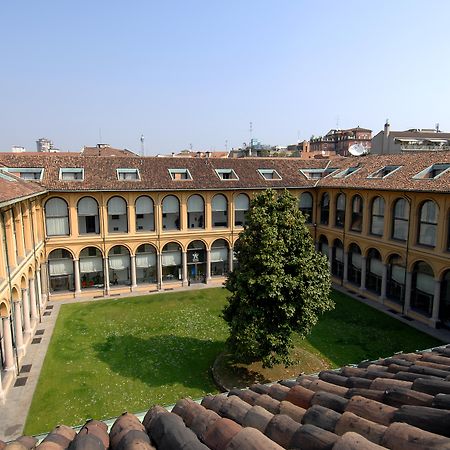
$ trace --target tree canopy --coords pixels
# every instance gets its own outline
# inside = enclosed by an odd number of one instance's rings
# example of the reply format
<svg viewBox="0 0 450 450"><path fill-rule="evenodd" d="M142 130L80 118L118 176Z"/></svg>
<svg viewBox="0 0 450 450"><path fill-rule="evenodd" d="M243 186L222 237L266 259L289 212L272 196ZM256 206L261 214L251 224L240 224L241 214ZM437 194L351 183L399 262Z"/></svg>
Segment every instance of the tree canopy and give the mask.
<svg viewBox="0 0 450 450"><path fill-rule="evenodd" d="M230 331L228 343L230 349L238 360L248 363L262 360L264 367L279 363L288 364L292 363L289 353L292 346L292 333L297 332L303 337L308 335L322 313L333 308L334 304L330 298L331 281L326 257L315 251L313 239L305 223L305 218L298 207L298 200L285 190L281 194L269 189L254 197L247 215L246 224L235 246L237 263L235 269L230 273L225 285L231 293L222 314L228 324Z"/></svg>

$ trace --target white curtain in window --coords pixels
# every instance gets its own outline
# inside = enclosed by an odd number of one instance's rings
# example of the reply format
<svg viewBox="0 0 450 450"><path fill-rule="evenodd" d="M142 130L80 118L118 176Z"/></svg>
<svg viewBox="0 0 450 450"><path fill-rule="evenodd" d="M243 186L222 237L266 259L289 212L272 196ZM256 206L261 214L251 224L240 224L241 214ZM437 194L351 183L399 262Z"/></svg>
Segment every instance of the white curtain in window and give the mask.
<svg viewBox="0 0 450 450"><path fill-rule="evenodd" d="M409 214L409 206L405 199L400 199L396 202L395 207L395 217L398 218L402 218L407 219Z"/></svg>
<svg viewBox="0 0 450 450"><path fill-rule="evenodd" d="M146 254L136 254L136 267L141 268L146 268L154 266L156 266L156 254L154 253L148 253Z"/></svg>
<svg viewBox="0 0 450 450"><path fill-rule="evenodd" d="M300 198L300 208L311 208L312 206L312 201L313 203L312 197L310 193L303 193Z"/></svg>
<svg viewBox="0 0 450 450"><path fill-rule="evenodd" d="M198 195L192 195L188 200L188 212L192 213L195 212L203 212L204 208L204 203L202 197Z"/></svg>
<svg viewBox="0 0 450 450"><path fill-rule="evenodd" d="M432 201L428 201L423 204L421 212L421 221L424 222L433 223L437 223L437 211L436 204Z"/></svg>
<svg viewBox="0 0 450 450"><path fill-rule="evenodd" d="M164 267L167 266L174 266L181 265L181 252L177 251L176 252L172 252L162 253L162 264Z"/></svg>
<svg viewBox="0 0 450 450"><path fill-rule="evenodd" d="M112 255L110 256L109 257L109 267L112 269L117 270L121 270L126 269L129 267L130 263L130 259L129 255Z"/></svg>
<svg viewBox="0 0 450 450"><path fill-rule="evenodd" d="M356 253L352 253L352 265L358 269L361 269L361 254Z"/></svg>
<svg viewBox="0 0 450 450"><path fill-rule="evenodd" d="M222 195L217 195L213 198L212 203L212 210L215 211L227 211L227 202L226 198Z"/></svg>
<svg viewBox="0 0 450 450"><path fill-rule="evenodd" d="M80 272L83 273L101 272L103 269L103 259L100 257L89 257L84 259L80 259Z"/></svg>
<svg viewBox="0 0 450 450"><path fill-rule="evenodd" d="M378 276L382 277L383 269L383 265L381 260L375 258L371 258L370 263L370 272Z"/></svg>
<svg viewBox="0 0 450 450"><path fill-rule="evenodd" d="M57 276L73 274L73 260L69 259L62 259L60 260L50 260L49 263L49 272L50 276Z"/></svg>
<svg viewBox="0 0 450 450"><path fill-rule="evenodd" d="M335 259L340 262L342 262L344 261L343 252L343 248L339 247L335 247Z"/></svg>
<svg viewBox="0 0 450 450"><path fill-rule="evenodd" d="M235 210L238 211L248 211L249 207L249 198L244 194L239 194L235 199Z"/></svg>
<svg viewBox="0 0 450 450"><path fill-rule="evenodd" d="M226 248L212 248L210 254L210 258L211 262L214 262L227 261L228 257L228 249Z"/></svg>
<svg viewBox="0 0 450 450"><path fill-rule="evenodd" d="M149 197L143 196L144 197L139 197L136 202L136 214L152 214L153 212L153 203L151 199Z"/></svg>
<svg viewBox="0 0 450 450"><path fill-rule="evenodd" d="M417 273L416 284L416 288L426 293L433 295L434 293L434 278L431 276L427 274L421 273Z"/></svg>
<svg viewBox="0 0 450 450"><path fill-rule="evenodd" d="M53 198L49 200L48 200L45 205L45 211L46 217L55 217L68 216L68 210L67 205L65 201L59 198Z"/></svg>
<svg viewBox="0 0 450 450"><path fill-rule="evenodd" d="M404 284L405 282L405 268L400 266L394 265L393 264L391 271L391 279L400 284Z"/></svg>
<svg viewBox="0 0 450 450"><path fill-rule="evenodd" d="M47 217L46 224L47 236L52 236L69 235L69 226L68 217Z"/></svg>
<svg viewBox="0 0 450 450"><path fill-rule="evenodd" d="M178 199L174 196L168 196L164 198L162 208L162 212L165 213L178 213L179 211L179 204Z"/></svg>
<svg viewBox="0 0 450 450"><path fill-rule="evenodd" d="M78 215L81 216L94 216L98 215L98 207L97 203L94 199L89 197L85 197L80 200L78 204Z"/></svg>
<svg viewBox="0 0 450 450"><path fill-rule="evenodd" d="M126 204L125 200L119 197L112 197L108 202L108 214L111 215L125 215L126 213Z"/></svg>

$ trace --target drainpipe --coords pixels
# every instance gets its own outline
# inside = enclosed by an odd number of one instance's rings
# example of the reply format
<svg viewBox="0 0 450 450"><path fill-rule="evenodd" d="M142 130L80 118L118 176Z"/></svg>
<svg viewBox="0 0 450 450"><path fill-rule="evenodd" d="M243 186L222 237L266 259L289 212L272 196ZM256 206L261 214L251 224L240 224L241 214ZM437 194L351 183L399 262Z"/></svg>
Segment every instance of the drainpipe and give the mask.
<svg viewBox="0 0 450 450"><path fill-rule="evenodd" d="M15 349L16 363L16 375L19 375L19 359L15 333L13 323L15 316L15 311L14 302L12 296L12 292L11 273L8 259L8 255L7 258L7 264L6 264L8 280L8 286L10 295L11 315L12 320L10 320L10 326L13 345ZM6 255L8 254L8 245L6 237L6 229L5 225L4 210L1 213L1 220L2 224L3 236L4 243Z"/></svg>

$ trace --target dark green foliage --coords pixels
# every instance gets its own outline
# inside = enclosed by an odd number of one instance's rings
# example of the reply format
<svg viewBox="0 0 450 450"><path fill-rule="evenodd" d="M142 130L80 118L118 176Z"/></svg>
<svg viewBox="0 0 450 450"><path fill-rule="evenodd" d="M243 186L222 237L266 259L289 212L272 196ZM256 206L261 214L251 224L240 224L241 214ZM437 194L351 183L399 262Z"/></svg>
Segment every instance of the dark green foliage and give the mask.
<svg viewBox="0 0 450 450"><path fill-rule="evenodd" d="M303 337L308 335L322 313L333 308L334 304L330 298L330 276L326 258L315 251L313 240L305 223L305 219L297 205L297 200L285 190L281 195L272 190L268 190L254 197L247 218L247 223L235 247L238 264L235 270L228 277L225 287L232 293L222 314L230 329L229 345L236 358L246 363L261 360L266 367L278 363L291 364L289 352L292 347L292 333L297 332Z"/></svg>

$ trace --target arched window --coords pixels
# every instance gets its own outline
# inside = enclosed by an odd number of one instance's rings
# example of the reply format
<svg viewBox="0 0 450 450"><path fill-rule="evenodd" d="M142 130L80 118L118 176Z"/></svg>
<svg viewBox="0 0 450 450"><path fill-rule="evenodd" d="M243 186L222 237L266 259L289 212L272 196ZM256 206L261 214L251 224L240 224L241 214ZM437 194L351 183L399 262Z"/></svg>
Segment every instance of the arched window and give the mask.
<svg viewBox="0 0 450 450"><path fill-rule="evenodd" d="M436 246L436 236L438 217L438 212L436 203L430 200L424 202L421 206L419 212L419 222L418 239L418 243L424 245L432 247Z"/></svg>
<svg viewBox="0 0 450 450"><path fill-rule="evenodd" d="M66 291L74 291L74 270L73 257L71 253L64 249L55 249L49 254L48 259L50 290L51 292Z"/></svg>
<svg viewBox="0 0 450 450"><path fill-rule="evenodd" d="M352 243L349 248L348 257L348 281L358 286L362 285L361 284L361 272L362 262L361 251L358 245Z"/></svg>
<svg viewBox="0 0 450 450"><path fill-rule="evenodd" d="M136 253L135 259L136 263L136 276L137 284L150 283L156 283L157 279L157 258L156 249L152 245L148 244L142 244L137 248Z"/></svg>
<svg viewBox="0 0 450 450"><path fill-rule="evenodd" d="M126 201L121 197L116 196L109 199L107 206L108 212L108 233L126 233L128 230L127 207Z"/></svg>
<svg viewBox="0 0 450 450"><path fill-rule="evenodd" d="M66 201L60 198L55 197L48 200L45 205L46 226L46 230L47 236L60 236L69 235L69 216L68 207Z"/></svg>
<svg viewBox="0 0 450 450"><path fill-rule="evenodd" d="M343 278L344 260L344 251L342 242L338 239L335 239L333 247L332 262L331 268L332 270L332 274L337 277L341 279Z"/></svg>
<svg viewBox="0 0 450 450"><path fill-rule="evenodd" d="M188 247L187 256L188 274L188 278L191 283L202 283L206 281L206 256L205 245L201 240L197 240L190 243Z"/></svg>
<svg viewBox="0 0 450 450"><path fill-rule="evenodd" d="M319 238L318 245L318 249L320 253L321 253L328 258L329 258L329 247L327 238L323 235L322 234Z"/></svg>
<svg viewBox="0 0 450 450"><path fill-rule="evenodd" d="M180 230L180 213L179 202L178 198L172 195L170 195L165 197L162 203L162 220L163 230Z"/></svg>
<svg viewBox="0 0 450 450"><path fill-rule="evenodd" d="M223 239L217 239L212 245L210 256L211 266L211 276L225 276L228 271L228 258L229 248L227 242Z"/></svg>
<svg viewBox="0 0 450 450"><path fill-rule="evenodd" d="M447 250L450 251L450 209L448 214L447 221Z"/></svg>
<svg viewBox="0 0 450 450"><path fill-rule="evenodd" d="M153 201L150 197L146 196L140 196L136 201L135 207L136 219L136 229L138 232L143 231L154 231L154 206Z"/></svg>
<svg viewBox="0 0 450 450"><path fill-rule="evenodd" d="M387 298L394 301L398 303L403 303L404 299L405 289L406 273L403 261L399 255L394 255L390 257L388 267L387 292L386 291Z"/></svg>
<svg viewBox="0 0 450 450"><path fill-rule="evenodd" d="M102 288L104 285L104 280L103 259L101 251L95 247L87 247L82 250L79 257L81 288L83 289L96 288Z"/></svg>
<svg viewBox="0 0 450 450"><path fill-rule="evenodd" d="M79 200L77 207L78 217L78 228L79 234L99 234L100 230L99 224L99 220L98 203L94 198L90 197L84 197Z"/></svg>
<svg viewBox="0 0 450 450"><path fill-rule="evenodd" d="M336 200L335 221L335 226L339 228L343 228L345 224L345 219L346 199L345 194L342 194L342 193L337 196Z"/></svg>
<svg viewBox="0 0 450 450"><path fill-rule="evenodd" d="M301 194L299 203L299 207L306 219L306 223L312 223L313 205L313 198L310 192L305 192Z"/></svg>
<svg viewBox="0 0 450 450"><path fill-rule="evenodd" d="M371 214L370 233L374 235L381 236L383 235L384 225L384 209L385 203L383 198L378 196L373 200L372 205Z"/></svg>
<svg viewBox="0 0 450 450"><path fill-rule="evenodd" d="M383 265L379 251L375 249L370 249L368 253L367 261L366 262L367 266L366 275L366 288L371 291L381 296L381 287L383 272Z"/></svg>
<svg viewBox="0 0 450 450"><path fill-rule="evenodd" d="M189 197L187 204L187 213L188 227L189 229L198 228L205 228L204 213L204 201L201 196L196 194Z"/></svg>
<svg viewBox="0 0 450 450"><path fill-rule="evenodd" d="M321 198L320 207L320 223L324 225L328 225L329 221L329 195L328 193L324 193Z"/></svg>
<svg viewBox="0 0 450 450"><path fill-rule="evenodd" d="M182 261L181 248L179 244L175 243L168 243L163 247L162 254L162 277L163 281L172 282L170 281L182 280Z"/></svg>
<svg viewBox="0 0 450 450"><path fill-rule="evenodd" d="M118 245L111 248L108 255L109 265L109 281L111 286L119 286L117 285L127 286L131 284L130 279L130 254L127 248L121 245Z"/></svg>
<svg viewBox="0 0 450 450"><path fill-rule="evenodd" d="M405 199L401 198L395 201L393 208L393 217L392 238L402 241L406 241L408 234L409 208L409 203Z"/></svg>
<svg viewBox="0 0 450 450"><path fill-rule="evenodd" d="M226 198L223 194L218 194L213 197L212 202L212 228L228 228L228 203Z"/></svg>
<svg viewBox="0 0 450 450"><path fill-rule="evenodd" d="M235 197L234 201L235 219L235 226L244 226L246 219L246 215L249 209L249 197L245 194L240 194Z"/></svg>
<svg viewBox="0 0 450 450"><path fill-rule="evenodd" d="M441 292L439 312L439 318L442 325L447 328L450 328L450 270L447 270L444 274L441 281Z"/></svg>
<svg viewBox="0 0 450 450"><path fill-rule="evenodd" d="M350 227L351 231L362 232L363 214L363 201L360 195L355 195L352 199L352 210L351 225Z"/></svg>
<svg viewBox="0 0 450 450"><path fill-rule="evenodd" d="M417 262L414 266L412 279L411 302L411 308L427 316L431 316L434 296L434 276L432 268L426 262Z"/></svg>

